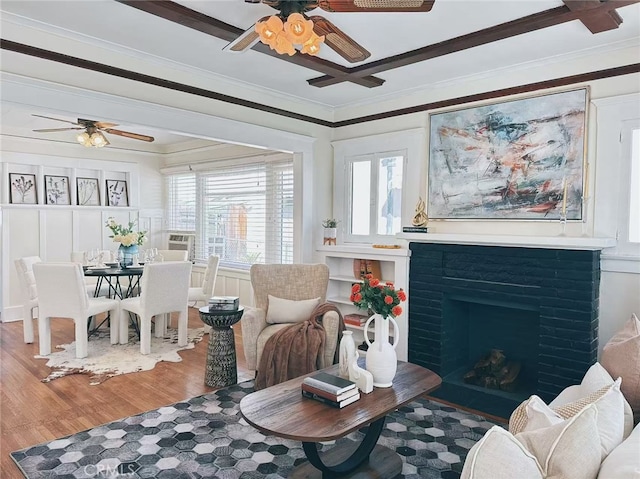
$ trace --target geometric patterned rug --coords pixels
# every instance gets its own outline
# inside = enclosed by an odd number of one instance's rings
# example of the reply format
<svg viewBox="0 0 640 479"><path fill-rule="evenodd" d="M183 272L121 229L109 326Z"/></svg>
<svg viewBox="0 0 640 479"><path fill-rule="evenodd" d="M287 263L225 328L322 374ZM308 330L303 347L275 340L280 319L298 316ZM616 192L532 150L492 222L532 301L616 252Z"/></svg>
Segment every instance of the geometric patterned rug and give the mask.
<svg viewBox="0 0 640 479"><path fill-rule="evenodd" d="M253 391L253 381L247 381L205 395L109 423L73 435L10 453L12 457L27 479L53 478L70 479L105 477L180 479L216 478L229 479L287 478L292 469L306 460L301 442L261 434L242 419L238 409L241 398ZM459 479L468 450L495 424L482 417L430 400L420 398L389 414L378 442L396 451L403 460L402 478ZM367 429L363 429L337 441L323 443L321 450L340 446L340 442L350 439L359 441Z"/></svg>

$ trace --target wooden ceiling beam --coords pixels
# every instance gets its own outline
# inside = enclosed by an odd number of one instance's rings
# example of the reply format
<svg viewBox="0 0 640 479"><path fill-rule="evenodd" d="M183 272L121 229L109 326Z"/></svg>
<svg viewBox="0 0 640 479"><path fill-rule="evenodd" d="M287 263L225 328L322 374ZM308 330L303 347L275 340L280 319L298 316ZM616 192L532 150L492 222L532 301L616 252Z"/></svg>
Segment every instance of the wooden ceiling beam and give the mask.
<svg viewBox="0 0 640 479"><path fill-rule="evenodd" d="M149 0L145 1L133 0L115 0L120 3L154 15L164 19L221 39L228 42L235 40L244 30L168 0ZM340 82L347 81L369 88L377 87L384 83L383 79L367 75L351 75L350 69L326 60L304 54L298 54L291 56L280 55L268 46L258 42L252 49L280 60L289 62L330 76L336 79L340 79Z"/></svg>
<svg viewBox="0 0 640 479"><path fill-rule="evenodd" d="M593 10L601 5L600 0L562 0L571 11L581 14L578 19L594 34L618 28L623 21L619 14L614 10L604 11L605 12Z"/></svg>
<svg viewBox="0 0 640 479"><path fill-rule="evenodd" d="M589 0L583 0L582 2L567 0L575 10L566 5L551 9L508 22L411 51L351 68L349 77L371 75L420 62L475 47L553 26L576 20L587 21L601 25L606 24L607 20L601 17L620 18L615 9L640 2L640 0L611 0L605 3L596 2L596 4ZM311 86L324 87L344 82L344 78L336 78L329 75L325 75L307 81ZM581 9L579 3L585 3Z"/></svg>

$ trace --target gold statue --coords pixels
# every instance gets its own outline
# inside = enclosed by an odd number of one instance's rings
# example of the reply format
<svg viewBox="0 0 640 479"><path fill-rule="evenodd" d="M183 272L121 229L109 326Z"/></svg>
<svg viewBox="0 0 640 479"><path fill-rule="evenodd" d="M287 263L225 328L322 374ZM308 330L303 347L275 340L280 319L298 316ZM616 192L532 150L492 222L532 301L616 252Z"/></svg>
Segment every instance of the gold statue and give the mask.
<svg viewBox="0 0 640 479"><path fill-rule="evenodd" d="M428 217L425 211L425 203L420 196L417 204L415 209L416 213L413 218L412 223L415 226L420 226L418 227L426 226L428 222Z"/></svg>

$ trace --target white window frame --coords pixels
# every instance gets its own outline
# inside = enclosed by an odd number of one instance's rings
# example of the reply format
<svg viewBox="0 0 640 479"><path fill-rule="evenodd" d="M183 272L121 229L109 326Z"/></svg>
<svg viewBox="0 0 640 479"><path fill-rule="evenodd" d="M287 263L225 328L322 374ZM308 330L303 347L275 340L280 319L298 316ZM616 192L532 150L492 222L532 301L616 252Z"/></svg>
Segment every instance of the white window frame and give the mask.
<svg viewBox="0 0 640 479"><path fill-rule="evenodd" d="M631 151L629 138L631 130L640 126L640 93L595 100L593 102L597 109L597 135L595 189L593 196L589 201L594 201L594 237L614 237L618 240L616 247L603 251L602 257L603 261L602 267L603 271L635 273L640 273L640 243L630 242L628 238L631 176Z"/></svg>
<svg viewBox="0 0 640 479"><path fill-rule="evenodd" d="M332 142L334 150L334 168L333 217L339 220L338 226L339 230L338 239L346 243L360 243L369 244L394 240L395 236L374 234L368 235L352 235L348 232L351 219L351 201L350 197L351 185L350 163L357 159L378 158L385 156L404 156L401 207L402 212L401 225L410 225L415 205L420 197L425 198L426 184L426 129L416 128L403 131L336 141ZM377 181L372 184L372 205L378 205ZM369 231L377 231L372 221Z"/></svg>

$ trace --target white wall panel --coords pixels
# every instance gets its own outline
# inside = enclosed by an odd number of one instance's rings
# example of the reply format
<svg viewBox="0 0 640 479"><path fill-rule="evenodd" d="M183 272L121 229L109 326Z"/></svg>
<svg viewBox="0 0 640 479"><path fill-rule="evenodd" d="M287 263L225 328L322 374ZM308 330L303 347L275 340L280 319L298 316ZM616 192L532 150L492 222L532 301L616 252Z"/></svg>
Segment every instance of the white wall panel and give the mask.
<svg viewBox="0 0 640 479"><path fill-rule="evenodd" d="M70 255L72 250L73 232L73 216L71 210L65 209L59 211L49 208L43 211L43 223L41 231L45 234L40 236L44 238L42 246L44 253L42 256L43 261L51 262L70 261Z"/></svg>
<svg viewBox="0 0 640 479"><path fill-rule="evenodd" d="M40 256L40 237L39 214L38 209L19 209L3 208L3 228L6 228L6 244L3 244L3 257L7 256L11 259L2 263L3 288L2 292L3 300L3 307L10 305L22 305L22 298L14 261L18 258L28 256ZM6 317L3 313L3 322Z"/></svg>
<svg viewBox="0 0 640 479"><path fill-rule="evenodd" d="M78 210L74 211L74 220L73 224L75 240L73 244L73 251L86 251L94 249L103 249L102 240L104 234L105 226L102 220L102 212L98 209L85 210Z"/></svg>

